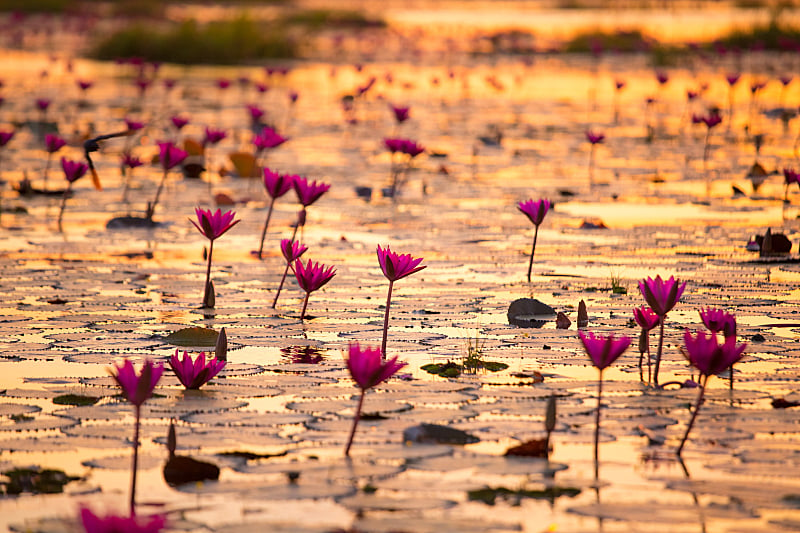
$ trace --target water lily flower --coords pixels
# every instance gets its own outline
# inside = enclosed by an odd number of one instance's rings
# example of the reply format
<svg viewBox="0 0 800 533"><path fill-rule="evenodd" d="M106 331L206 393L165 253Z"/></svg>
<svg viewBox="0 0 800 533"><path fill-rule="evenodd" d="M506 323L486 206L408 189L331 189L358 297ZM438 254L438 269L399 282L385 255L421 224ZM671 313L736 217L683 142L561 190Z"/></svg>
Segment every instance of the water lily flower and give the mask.
<svg viewBox="0 0 800 533"><path fill-rule="evenodd" d="M280 174L268 168L263 168L263 183L266 191L270 198L270 203L264 226L262 231L260 245L257 255L259 259L262 258L263 246L276 199L282 197L292 189L294 185L295 176L288 174Z"/></svg>
<svg viewBox="0 0 800 533"><path fill-rule="evenodd" d="M182 358L177 357L180 350L176 349L175 354L171 356L169 363L179 380L186 389L196 390L216 376L225 366L226 362L213 357L206 361L205 352L201 352L193 362L191 358L185 350Z"/></svg>
<svg viewBox="0 0 800 533"><path fill-rule="evenodd" d="M349 453L360 417L366 391L387 380L405 366L406 362L398 362L396 357L385 361L383 352L377 348L366 347L362 349L358 343L350 343L348 349L347 366L351 376L361 391L352 427L345 450L345 456L349 457Z"/></svg>
<svg viewBox="0 0 800 533"><path fill-rule="evenodd" d="M44 172L44 191L48 189L47 185L49 174L49 170L52 159L52 154L58 151L68 143L58 135L49 133L45 135L45 147L48 154L47 157Z"/></svg>
<svg viewBox="0 0 800 533"><path fill-rule="evenodd" d="M144 128L144 122L134 120L126 117L124 121L129 132L134 132L140 130Z"/></svg>
<svg viewBox="0 0 800 533"><path fill-rule="evenodd" d="M641 329L640 335L639 348L640 356L638 365L640 373L640 380L643 380L643 354L647 352L648 372L648 378L647 382L649 383L651 379L651 361L649 337L649 332L659 324L660 318L650 307L645 305L633 309L634 319Z"/></svg>
<svg viewBox="0 0 800 533"><path fill-rule="evenodd" d="M70 196L73 183L85 175L88 170L88 166L84 163L80 161L73 161L62 157L61 160L61 165L68 183L68 185L63 194L57 223L59 231L63 231L62 225L63 215L67 198Z"/></svg>
<svg viewBox="0 0 800 533"><path fill-rule="evenodd" d="M166 517L160 514L149 517L146 521L137 519L135 516L121 517L123 516L109 515L103 517L94 514L91 510L86 507L82 507L80 511L80 517L83 528L86 533L158 533L166 527Z"/></svg>
<svg viewBox="0 0 800 533"><path fill-rule="evenodd" d="M722 332L725 338L736 336L736 320L734 315L722 309L710 308L703 308L699 310L700 318L707 329L713 333Z"/></svg>
<svg viewBox="0 0 800 533"><path fill-rule="evenodd" d="M203 303L203 307L214 308L214 291L210 276L212 258L214 241L225 233L241 220L234 220L235 216L235 211L228 211L223 214L219 208L214 212L197 207L195 210L197 219L197 222L190 219L192 223L210 242L209 247L205 285Z"/></svg>
<svg viewBox="0 0 800 533"><path fill-rule="evenodd" d="M539 228L551 206L551 202L546 199L535 200L530 199L518 203L518 209L529 218L529 219L535 226L535 230L527 277L529 283L531 280L531 276L532 266L538 234Z"/></svg>
<svg viewBox="0 0 800 533"><path fill-rule="evenodd" d="M88 80L76 80L76 82L80 90L84 93L93 86L93 82Z"/></svg>
<svg viewBox="0 0 800 533"><path fill-rule="evenodd" d="M116 364L111 371L112 376L122 391L123 396L134 406L135 424L133 447L132 476L130 498L130 515L135 516L135 505L136 483L138 464L138 456L140 425L140 415L141 407L146 400L150 398L163 372L163 363L156 364L145 358L140 374L137 374L130 359L125 359L121 366Z"/></svg>
<svg viewBox="0 0 800 533"><path fill-rule="evenodd" d="M250 115L251 121L254 125L260 124L261 120L265 113L265 111L259 107L253 104L249 104L245 106Z"/></svg>
<svg viewBox="0 0 800 533"><path fill-rule="evenodd" d="M284 137L271 127L265 126L258 135L253 138L254 145L259 153L264 150L274 148L286 142L289 138Z"/></svg>
<svg viewBox="0 0 800 533"><path fill-rule="evenodd" d="M605 134L597 132L597 133L590 130L586 130L585 133L586 138L592 145L602 143L605 138Z"/></svg>
<svg viewBox="0 0 800 533"><path fill-rule="evenodd" d="M49 107L51 103L52 102L48 99L41 98L36 99L35 104L37 108L38 109L43 113L45 113Z"/></svg>
<svg viewBox="0 0 800 533"><path fill-rule="evenodd" d="M189 123L189 119L184 117L178 116L177 115L170 118L171 122L174 127L179 131L185 126Z"/></svg>
<svg viewBox="0 0 800 533"><path fill-rule="evenodd" d="M130 182L130 178L134 169L144 164L139 157L135 156L128 151L126 151L121 154L121 159L120 161L122 173L125 178L125 182L123 192L122 201L127 203L127 198Z"/></svg>
<svg viewBox="0 0 800 533"><path fill-rule="evenodd" d="M425 147L410 139L394 138L386 138L383 145L390 151L391 157L391 163L390 167L391 181L390 196L394 199L408 177L414 158L425 151ZM394 154L404 154L400 161L395 161Z"/></svg>
<svg viewBox="0 0 800 533"><path fill-rule="evenodd" d="M663 71L657 71L656 74L656 78L659 84L659 85L663 85L667 83L669 81L669 77L667 73Z"/></svg>
<svg viewBox="0 0 800 533"><path fill-rule="evenodd" d="M426 268L427 265L419 266L424 258L415 258L408 254L398 254L391 251L388 245L383 249L379 244L377 247L377 256L382 272L389 282L389 286L385 308L384 324L381 351L385 357L387 340L389 314L391 302L392 291L394 282Z"/></svg>
<svg viewBox="0 0 800 533"><path fill-rule="evenodd" d="M188 153L174 145L172 142L158 142L159 150L159 160L163 171L161 180L157 189L155 197L152 203L149 203L146 212L146 218L151 221L157 205L167 177L168 171L181 164L187 158Z"/></svg>
<svg viewBox="0 0 800 533"><path fill-rule="evenodd" d="M288 97L291 104L295 104L298 100L299 98L299 94L298 92L293 90L288 93Z"/></svg>
<svg viewBox="0 0 800 533"><path fill-rule="evenodd" d="M303 255L309 248L298 241L292 241L289 239L282 239L280 245L281 251L286 263L285 269L275 297L272 304L272 309L276 308L277 302L284 283L291 265Z"/></svg>
<svg viewBox="0 0 800 533"><path fill-rule="evenodd" d="M613 333L606 336L596 336L592 333L585 333L579 330L579 335L585 350L589 356L594 366L598 368L599 372L598 385L598 400L595 420L596 424L594 438L594 455L595 477L597 480L599 472L598 450L599 446L600 416L602 396L602 382L603 370L609 366L621 356L631 343L631 338L623 336L615 339Z"/></svg>
<svg viewBox="0 0 800 533"><path fill-rule="evenodd" d="M715 333L709 333L708 337L704 332L698 331L694 337L687 328L684 334L684 341L687 357L691 365L698 369L701 375L699 382L699 393L685 434L675 453L680 456L697 417L699 410L702 405L707 384L710 377L730 368L733 373L732 365L741 359L746 348L746 343L736 345L736 335L725 337L724 343L720 344Z"/></svg>
<svg viewBox="0 0 800 533"><path fill-rule="evenodd" d="M390 109L392 110L394 117L397 123L400 124L404 122L410 118L410 107L406 106L398 106L390 105Z"/></svg>
<svg viewBox="0 0 800 533"><path fill-rule="evenodd" d="M205 129L205 133L203 142L203 146L209 145L209 144L213 145L217 144L227 136L226 131L207 127Z"/></svg>
<svg viewBox="0 0 800 533"><path fill-rule="evenodd" d="M11 130L12 131L4 131L0 130L0 147L2 147L6 145L13 138L15 134L15 131Z"/></svg>
<svg viewBox="0 0 800 533"><path fill-rule="evenodd" d="M789 202L788 197L789 186L796 183L800 188L800 173L793 168L783 168L783 170L785 189L784 202L787 203Z"/></svg>
<svg viewBox="0 0 800 533"><path fill-rule="evenodd" d="M305 225L307 213L306 209L315 202L326 192L330 189L331 185L323 182L311 181L304 177L299 176L295 176L293 180L293 187L297 197L302 207L298 214L291 241L295 239L298 228Z"/></svg>
<svg viewBox="0 0 800 533"><path fill-rule="evenodd" d="M319 289L329 282L335 276L336 272L333 266L328 266L318 263L313 263L310 259L305 267L300 259L297 259L294 264L294 270L295 276L299 285L306 293L300 319L303 322L309 299L311 293Z"/></svg>
<svg viewBox="0 0 800 533"><path fill-rule="evenodd" d="M655 278L649 277L639 282L640 291L645 300L652 310L659 316L660 328L659 342L654 371L654 383L657 388L658 384L658 377L661 357L663 351L664 329L665 318L668 312L676 305L683 293L687 282L682 283L677 279L672 276L665 281L658 274Z"/></svg>

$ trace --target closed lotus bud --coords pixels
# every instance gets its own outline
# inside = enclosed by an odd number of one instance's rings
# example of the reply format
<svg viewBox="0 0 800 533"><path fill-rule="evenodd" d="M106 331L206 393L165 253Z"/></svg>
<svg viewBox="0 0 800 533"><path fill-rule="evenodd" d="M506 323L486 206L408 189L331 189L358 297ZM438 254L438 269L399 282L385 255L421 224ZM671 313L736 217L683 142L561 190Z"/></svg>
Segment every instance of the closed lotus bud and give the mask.
<svg viewBox="0 0 800 533"><path fill-rule="evenodd" d="M226 332L224 326L220 331L218 335L217 341L215 347L215 356L218 360L223 361L227 361L227 337Z"/></svg>
<svg viewBox="0 0 800 533"><path fill-rule="evenodd" d="M554 430L556 423L556 396L551 394L547 401L545 421L545 427L548 433L548 434Z"/></svg>

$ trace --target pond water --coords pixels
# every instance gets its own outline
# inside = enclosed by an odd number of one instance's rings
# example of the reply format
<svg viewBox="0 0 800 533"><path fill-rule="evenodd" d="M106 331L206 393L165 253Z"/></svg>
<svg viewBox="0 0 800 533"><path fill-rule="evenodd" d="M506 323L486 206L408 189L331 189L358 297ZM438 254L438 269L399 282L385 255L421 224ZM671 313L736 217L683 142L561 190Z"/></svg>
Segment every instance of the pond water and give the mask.
<svg viewBox="0 0 800 533"><path fill-rule="evenodd" d="M13 52L0 58L4 78L2 122L19 124L15 138L0 151L3 188L1 221L0 467L58 468L79 477L60 494L0 498L0 526L29 531L69 531L80 506L125 513L128 494L133 409L119 399L107 368L122 357L167 359L177 348L164 338L189 325L226 330L230 345L226 370L198 393L184 392L169 370L144 408L138 497L140 512L166 512L174 530L201 531L692 531L800 530L797 409L774 409L772 399L798 399L798 190L784 203L783 175L771 172L756 191L747 175L756 159L770 172L794 165L795 121L786 129L763 111L783 105L797 107L798 82L784 90L774 76L792 71L786 57L761 53L745 58L756 69L736 87L731 127L727 111L729 58L668 68L669 82L660 86L646 58L542 56L530 65L515 57L465 58L447 67L399 61L295 63L287 74L270 78L259 67L185 69L163 64L157 76L179 80L170 93L157 83L139 99L128 67L74 60L73 72L41 53ZM733 391L724 378L711 378L706 402L680 464L674 457L697 389L656 390L640 383L635 346L606 372L599 479L595 481L592 448L597 371L587 363L575 326L579 301L587 303L590 331L638 336L630 310L643 304L637 281L656 274L688 281L682 300L668 316L661 382L686 380L691 374L680 351L684 328L700 328L699 308L720 306L735 313L748 354L736 367ZM268 167L326 181L332 189L308 210L308 222L299 234L310 259L337 266L336 278L310 298L307 320L299 322L303 294L292 280L285 285L276 310L270 307L284 268L277 243L291 234L298 207L291 195L277 200L263 261L254 258L268 203L259 179L233 177L229 153L252 150L247 103L259 105L289 141L265 156ZM360 423L350 463L342 455L358 395L342 359L349 342L379 345L387 286L374 252L378 244L424 259L426 269L394 285L387 352L408 363L409 380L393 379L367 394L366 410L378 416ZM40 186L47 154L36 132L35 97L54 100L47 117L70 142L58 155L78 159L83 134L119 131L126 116L147 124L137 136L106 141L94 157L104 190L80 179L66 204L62 233L55 229L60 197L20 196L11 187L27 176ZM190 119L180 137L201 140L206 125L224 129L229 135L207 153L207 170L199 180L170 175L152 228L106 229L110 218L143 213L161 178L154 141L176 136L169 119L177 113ZM215 310L201 310L205 240L189 222L195 206L212 207L219 193L231 198L240 223L214 243ZM221 467L220 481L172 488L162 478L169 419L176 419L179 451ZM412 138L426 146L396 200L380 194L389 184L390 158L381 140L391 136ZM522 297L533 297L568 315L572 326L523 329L507 324L508 304ZM546 399L558 396L558 416L550 461L503 458L505 449L543 435ZM425 363L461 361L476 344L484 360L508 363L508 370L441 379L420 369ZM422 423L448 425L481 439L466 446L403 444L403 429ZM531 283L525 281L533 229L515 205L529 198L550 198L556 203L539 230ZM762 259L745 249L749 239L770 228L793 241L792 254ZM715 104L723 109L724 122L712 131L704 165L705 127L687 119ZM132 172L127 203L118 157L127 147L148 163ZM245 76L271 84L263 95L248 86L217 90L216 79ZM357 100L348 124L340 100L375 76L375 86ZM52 399L65 393L100 397L92 407L57 406ZM292 346L315 348L323 362L292 362L285 353ZM412 119L396 126L388 104L410 105ZM81 105L74 78L94 79L87 103ZM50 187L64 187L57 156L50 172ZM591 156L585 129L606 134ZM770 80L752 101L747 85L759 79ZM706 84L708 89L687 105L686 91ZM372 187L369 201L356 194L356 187ZM757 158L752 134L764 134ZM499 145L480 139L500 131ZM628 294L612 293L612 277ZM300 92L296 105L287 104L291 90ZM615 79L625 79L625 90L614 92Z"/></svg>

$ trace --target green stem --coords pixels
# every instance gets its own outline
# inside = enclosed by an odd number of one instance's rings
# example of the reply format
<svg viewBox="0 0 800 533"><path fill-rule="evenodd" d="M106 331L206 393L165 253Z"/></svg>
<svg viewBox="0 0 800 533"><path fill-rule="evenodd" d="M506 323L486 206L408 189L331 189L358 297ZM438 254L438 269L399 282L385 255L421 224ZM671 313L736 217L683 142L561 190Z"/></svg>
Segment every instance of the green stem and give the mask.
<svg viewBox="0 0 800 533"><path fill-rule="evenodd" d="M349 458L349 454L358 424L360 420L366 389L361 389L361 393L359 399L356 411L354 415L353 423L346 446L344 455Z"/></svg>
<svg viewBox="0 0 800 533"><path fill-rule="evenodd" d="M385 310L383 333L381 349L381 356L385 361L386 357L386 351L388 328L390 307L391 303L391 299L393 286L393 281L390 279Z"/></svg>

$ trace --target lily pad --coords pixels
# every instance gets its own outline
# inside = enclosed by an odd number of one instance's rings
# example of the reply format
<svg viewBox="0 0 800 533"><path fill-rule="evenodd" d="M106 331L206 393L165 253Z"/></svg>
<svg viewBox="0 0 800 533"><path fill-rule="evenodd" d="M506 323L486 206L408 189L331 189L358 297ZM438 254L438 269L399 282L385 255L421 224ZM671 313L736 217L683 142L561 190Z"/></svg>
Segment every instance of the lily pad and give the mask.
<svg viewBox="0 0 800 533"><path fill-rule="evenodd" d="M218 332L213 329L199 327L183 328L164 337L165 341L176 346L187 347L205 347L212 348L216 346Z"/></svg>

